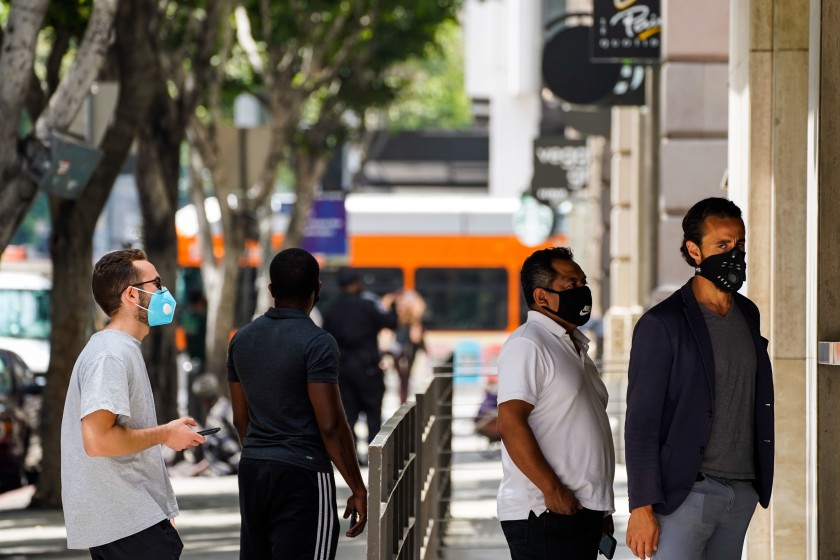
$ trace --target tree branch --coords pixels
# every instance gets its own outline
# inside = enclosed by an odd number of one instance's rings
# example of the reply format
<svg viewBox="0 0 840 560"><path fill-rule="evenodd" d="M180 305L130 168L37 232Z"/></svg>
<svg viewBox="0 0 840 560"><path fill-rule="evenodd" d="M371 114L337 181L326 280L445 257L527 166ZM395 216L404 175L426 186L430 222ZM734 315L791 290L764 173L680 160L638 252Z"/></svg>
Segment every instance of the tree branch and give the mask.
<svg viewBox="0 0 840 560"><path fill-rule="evenodd" d="M16 158L16 146L14 142L8 142L7 139L15 135L18 127L18 118L24 105L32 71L37 38L48 6L48 0L25 0L12 2L5 34L3 36L0 60L0 100L0 114L5 116L0 122L0 177L5 176L6 169ZM6 246L0 242L0 247Z"/></svg>
<svg viewBox="0 0 840 560"><path fill-rule="evenodd" d="M358 25L347 30L333 28L321 46L318 66L313 66L310 77L307 81L309 91L315 91L326 86L335 79L340 69L361 54L358 50L361 44L360 38L366 29L374 25L378 16L378 10L373 9L366 12L363 9L361 0L356 2L357 10L362 10L363 14L370 18L369 23L365 26ZM338 48L334 56L326 63L326 53L332 50L332 42L338 43ZM374 45L371 41L367 51L373 48Z"/></svg>
<svg viewBox="0 0 840 560"><path fill-rule="evenodd" d="M68 30L56 27L55 30L55 39L46 63L46 76L47 90L48 94L56 91L59 83L61 66L64 57L69 49L71 36Z"/></svg>
<svg viewBox="0 0 840 560"><path fill-rule="evenodd" d="M96 78L96 70L100 67L112 37L112 29L117 8L117 0L94 0L93 11L76 59L68 74L62 79L55 93L51 98L46 110L36 122L36 135L41 138L45 138L50 130L66 130L71 124Z"/></svg>
<svg viewBox="0 0 840 560"><path fill-rule="evenodd" d="M218 52L221 58L220 68L224 67L225 62L229 56L232 40L227 18L231 9L231 0L209 0L206 11L207 17L196 34L197 46L195 54L191 61L192 71L188 76L183 97L184 111L191 113L199 103L198 99L206 90L196 90L196 85L200 84L204 87L209 84L209 91L213 92L219 89L213 87L213 82L220 82L223 78L223 71L213 73L212 57L217 53L218 42L221 34L222 45ZM222 24L226 28L222 32Z"/></svg>
<svg viewBox="0 0 840 560"><path fill-rule="evenodd" d="M237 41L238 45L242 48L255 72L262 75L264 69L263 59L260 56L257 44L253 37L249 18L247 12L243 6L238 6L235 11L236 31Z"/></svg>

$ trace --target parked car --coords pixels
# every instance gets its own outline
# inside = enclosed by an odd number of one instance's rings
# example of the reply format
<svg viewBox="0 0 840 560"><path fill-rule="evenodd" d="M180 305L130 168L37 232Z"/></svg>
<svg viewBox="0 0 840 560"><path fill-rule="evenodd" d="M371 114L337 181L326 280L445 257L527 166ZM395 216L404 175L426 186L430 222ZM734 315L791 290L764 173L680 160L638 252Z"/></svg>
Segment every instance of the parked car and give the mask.
<svg viewBox="0 0 840 560"><path fill-rule="evenodd" d="M0 492L19 487L27 482L27 456L37 421L40 398L33 398L41 393L42 386L37 383L35 376L18 354L10 350L0 349Z"/></svg>
<svg viewBox="0 0 840 560"><path fill-rule="evenodd" d="M44 274L32 272L22 272L20 267L12 269L7 265L0 273L0 348L7 348L18 354L32 371L39 377L42 385L45 381L50 358L49 338L51 327L51 305L50 300L51 280Z"/></svg>

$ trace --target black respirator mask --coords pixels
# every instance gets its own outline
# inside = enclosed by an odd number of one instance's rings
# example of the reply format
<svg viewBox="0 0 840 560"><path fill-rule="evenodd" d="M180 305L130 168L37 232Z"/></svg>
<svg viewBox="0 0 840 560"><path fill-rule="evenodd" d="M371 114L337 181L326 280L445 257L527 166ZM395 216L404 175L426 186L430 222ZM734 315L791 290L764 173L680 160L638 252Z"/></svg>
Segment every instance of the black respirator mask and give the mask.
<svg viewBox="0 0 840 560"><path fill-rule="evenodd" d="M701 264L695 268L695 274L702 276L715 284L720 290L731 293L737 292L742 286L746 278L745 252L736 248L729 252L712 255L703 260Z"/></svg>
<svg viewBox="0 0 840 560"><path fill-rule="evenodd" d="M542 308L568 322L578 326L585 324L589 320L592 306L592 297L590 289L587 285L575 288L559 291L543 287L546 291L560 295L558 309L552 309L546 306L542 306Z"/></svg>

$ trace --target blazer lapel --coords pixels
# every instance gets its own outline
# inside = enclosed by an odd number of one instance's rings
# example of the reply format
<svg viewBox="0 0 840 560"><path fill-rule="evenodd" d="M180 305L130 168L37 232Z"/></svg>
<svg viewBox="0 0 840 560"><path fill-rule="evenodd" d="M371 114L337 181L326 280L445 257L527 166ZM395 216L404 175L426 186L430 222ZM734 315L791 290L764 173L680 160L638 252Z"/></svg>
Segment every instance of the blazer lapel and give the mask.
<svg viewBox="0 0 840 560"><path fill-rule="evenodd" d="M684 305L684 311L686 315L688 323L699 349L712 401L714 401L715 385L714 357L710 338L705 320L691 289L691 279L680 289Z"/></svg>

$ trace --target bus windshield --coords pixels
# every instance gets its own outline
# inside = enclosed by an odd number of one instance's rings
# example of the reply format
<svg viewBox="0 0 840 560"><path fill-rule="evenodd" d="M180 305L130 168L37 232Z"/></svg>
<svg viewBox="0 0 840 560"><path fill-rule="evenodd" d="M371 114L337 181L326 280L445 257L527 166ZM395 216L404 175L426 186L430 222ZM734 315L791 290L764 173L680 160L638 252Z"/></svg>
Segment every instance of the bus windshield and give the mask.
<svg viewBox="0 0 840 560"><path fill-rule="evenodd" d="M50 332L50 293L46 290L0 289L0 336L27 339L48 339Z"/></svg>

